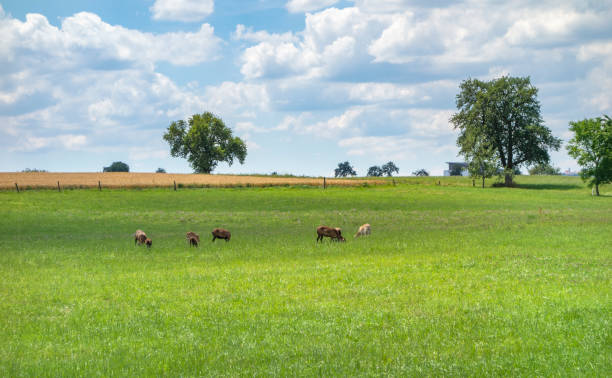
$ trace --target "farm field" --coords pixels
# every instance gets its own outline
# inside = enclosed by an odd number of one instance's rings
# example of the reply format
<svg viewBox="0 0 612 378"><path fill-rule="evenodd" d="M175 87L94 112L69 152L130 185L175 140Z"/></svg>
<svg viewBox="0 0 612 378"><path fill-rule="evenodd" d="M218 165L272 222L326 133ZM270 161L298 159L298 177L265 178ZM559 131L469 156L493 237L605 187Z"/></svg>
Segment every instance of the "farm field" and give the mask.
<svg viewBox="0 0 612 378"><path fill-rule="evenodd" d="M319 188L310 187L225 188L172 190L167 188L96 190L54 190L0 191L0 376L266 375L295 376L478 376L609 376L612 368L612 186L600 187L603 196L595 199L577 177L517 177L520 188L474 188L469 178L454 178L396 179L397 185ZM341 227L347 243L315 243L317 225ZM134 245L132 234L139 227L153 239L152 249ZM232 230L232 240L211 242L210 231L217 226ZM197 231L203 240L199 248L189 248L184 237L186 231ZM355 239L351 236L363 222L372 224L372 236Z"/></svg>
<svg viewBox="0 0 612 378"><path fill-rule="evenodd" d="M15 184L22 189L57 188L58 182L61 188L96 188L100 186L104 188L134 188L157 187L173 187L175 183L180 187L200 187L273 186L298 185L322 186L324 178L262 175L228 175L152 173L115 172L97 173L67 173L45 172L0 172L0 189L16 189ZM376 184L380 180L370 179L334 179L326 178L326 184L340 186L355 186L365 183Z"/></svg>

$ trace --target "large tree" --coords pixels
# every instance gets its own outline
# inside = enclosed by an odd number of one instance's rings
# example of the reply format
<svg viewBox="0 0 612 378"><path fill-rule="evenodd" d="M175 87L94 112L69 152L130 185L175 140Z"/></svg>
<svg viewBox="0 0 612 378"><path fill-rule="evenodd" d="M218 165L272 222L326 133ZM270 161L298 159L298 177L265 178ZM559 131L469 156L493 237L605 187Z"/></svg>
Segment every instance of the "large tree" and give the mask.
<svg viewBox="0 0 612 378"><path fill-rule="evenodd" d="M587 119L576 122L570 122L570 129L574 134L567 147L569 155L577 159L578 164L582 167L580 174L583 180L588 182L590 186L595 186L595 192L599 197L599 185L612 182L612 119L605 115L594 119Z"/></svg>
<svg viewBox="0 0 612 378"><path fill-rule="evenodd" d="M372 166L368 169L367 176L374 177L378 177L382 176L384 172L380 166Z"/></svg>
<svg viewBox="0 0 612 378"><path fill-rule="evenodd" d="M399 173L399 168L391 161L387 162L389 163L384 164L381 168L384 174L385 174L389 177L391 177L393 173Z"/></svg>
<svg viewBox="0 0 612 378"><path fill-rule="evenodd" d="M129 167L127 164L120 161L116 161L118 162L113 162L110 166L106 167L103 167L103 172L129 172Z"/></svg>
<svg viewBox="0 0 612 378"><path fill-rule="evenodd" d="M456 97L456 104L459 111L451 117L451 122L461 131L456 143L460 148L460 154L466 156L475 155L474 149L492 149L494 156L504 170L506 186L512 186L512 179L515 169L523 165L531 165L539 163L548 163L550 159L549 150L558 150L562 140L553 136L550 130L544 124L540 114L540 104L537 98L538 90L530 82L529 77L504 77L488 81L474 79L464 80L460 86L460 92Z"/></svg>
<svg viewBox="0 0 612 378"><path fill-rule="evenodd" d="M186 122L182 120L172 122L163 137L169 144L172 156L186 158L196 173L211 173L220 162L226 162L231 166L236 158L242 165L247 155L247 147L243 140L233 136L231 129L227 127L221 119L209 112L201 114L195 114Z"/></svg>
<svg viewBox="0 0 612 378"><path fill-rule="evenodd" d="M346 177L350 175L351 176L356 176L357 174L353 168L348 161L346 161L342 163L339 163L337 168L334 171L335 177Z"/></svg>

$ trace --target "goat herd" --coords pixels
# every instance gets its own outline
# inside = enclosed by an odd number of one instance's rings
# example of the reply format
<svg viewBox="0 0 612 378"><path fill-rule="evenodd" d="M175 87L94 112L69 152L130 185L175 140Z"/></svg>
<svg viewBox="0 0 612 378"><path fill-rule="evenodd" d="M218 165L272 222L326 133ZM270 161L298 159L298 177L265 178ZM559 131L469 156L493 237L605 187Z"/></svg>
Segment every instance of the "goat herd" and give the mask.
<svg viewBox="0 0 612 378"><path fill-rule="evenodd" d="M328 237L333 241L345 241L340 228L334 228L326 226L320 226L316 228L317 236L317 242L321 241L322 243L324 237ZM146 245L149 249L152 245L152 240L140 229L133 234L135 244ZM212 237L213 242L217 239L223 239L227 242L231 240L231 235L230 231L220 228L216 228L212 230L213 239ZM200 240L199 235L190 231L186 233L186 238L190 246L198 247ZM371 228L370 224L363 224L358 230L354 237L369 235L371 234Z"/></svg>

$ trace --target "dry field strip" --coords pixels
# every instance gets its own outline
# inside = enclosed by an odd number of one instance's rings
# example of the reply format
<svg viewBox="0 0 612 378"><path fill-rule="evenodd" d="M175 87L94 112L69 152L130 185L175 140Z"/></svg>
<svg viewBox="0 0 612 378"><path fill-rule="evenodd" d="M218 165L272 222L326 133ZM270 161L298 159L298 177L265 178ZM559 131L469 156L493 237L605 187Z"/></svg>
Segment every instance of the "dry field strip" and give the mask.
<svg viewBox="0 0 612 378"><path fill-rule="evenodd" d="M323 178L301 177L229 175L149 173L126 173L122 172L104 173L62 173L40 172L20 172L16 173L4 172L0 174L0 189L16 189L15 183L21 189L58 188L58 181L61 188L97 188L99 184L103 188L130 188L153 187L173 187L174 185L188 187L229 187L252 186L256 187L294 185L323 186ZM362 179L334 179L326 178L326 186L357 186L366 183L370 185L383 184L384 180Z"/></svg>

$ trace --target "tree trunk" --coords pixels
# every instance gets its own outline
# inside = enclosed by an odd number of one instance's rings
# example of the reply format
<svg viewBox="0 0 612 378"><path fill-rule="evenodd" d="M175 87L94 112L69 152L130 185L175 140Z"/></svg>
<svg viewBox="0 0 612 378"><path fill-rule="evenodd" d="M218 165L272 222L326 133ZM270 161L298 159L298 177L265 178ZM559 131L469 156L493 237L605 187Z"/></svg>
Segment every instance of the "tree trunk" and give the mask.
<svg viewBox="0 0 612 378"><path fill-rule="evenodd" d="M507 187L511 187L513 186L512 173L506 173L505 176L505 186Z"/></svg>
<svg viewBox="0 0 612 378"><path fill-rule="evenodd" d="M482 180L482 188L486 187L485 186L485 178L483 175Z"/></svg>
<svg viewBox="0 0 612 378"><path fill-rule="evenodd" d="M597 182L595 185L596 192L596 196L600 196L599 190L599 186Z"/></svg>

